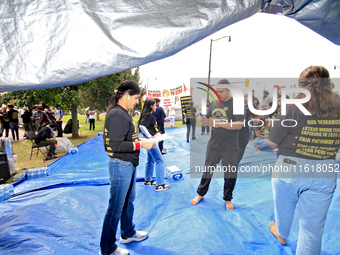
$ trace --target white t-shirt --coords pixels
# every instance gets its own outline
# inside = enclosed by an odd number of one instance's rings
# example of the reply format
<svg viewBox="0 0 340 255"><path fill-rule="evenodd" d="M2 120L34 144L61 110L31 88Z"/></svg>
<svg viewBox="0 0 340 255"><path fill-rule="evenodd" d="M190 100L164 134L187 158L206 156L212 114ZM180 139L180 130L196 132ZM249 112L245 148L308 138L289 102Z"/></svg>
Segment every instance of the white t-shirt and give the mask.
<svg viewBox="0 0 340 255"><path fill-rule="evenodd" d="M89 119L95 119L95 115L96 111L94 110L90 110L89 112L90 116L89 114ZM94 113L94 114L93 115L93 113Z"/></svg>
<svg viewBox="0 0 340 255"><path fill-rule="evenodd" d="M58 110L58 108L55 112L55 115L56 121L59 121L60 116L61 117L61 121L60 119L61 122L64 114L62 109Z"/></svg>

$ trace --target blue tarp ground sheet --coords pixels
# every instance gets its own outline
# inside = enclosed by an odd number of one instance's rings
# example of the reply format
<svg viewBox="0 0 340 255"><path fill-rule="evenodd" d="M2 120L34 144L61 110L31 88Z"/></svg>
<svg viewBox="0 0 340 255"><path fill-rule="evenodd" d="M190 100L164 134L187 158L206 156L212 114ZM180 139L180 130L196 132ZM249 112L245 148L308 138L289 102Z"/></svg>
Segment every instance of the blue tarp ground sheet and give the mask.
<svg viewBox="0 0 340 255"><path fill-rule="evenodd" d="M168 149L168 154L164 155L165 165L170 166L176 165L184 171L184 179L177 181L169 181L172 186L169 190L158 192L152 187L143 186L143 182L137 182L134 221L137 230L147 230L150 236L142 242L119 245L129 250L131 254L199 254L294 254L296 250L298 227L297 214L295 217L290 235L286 246L282 246L271 234L268 226L270 221L274 220L274 213L270 174L258 174L258 178L239 173L234 195L235 211L226 211L222 197L223 179L213 178L209 191L202 201L196 206L191 205L191 201L195 196L200 179L196 177L195 166L204 164L205 152L208 136L204 135L189 143L185 141L186 128L172 128L165 131L174 138L164 141L164 147ZM0 203L0 254L98 254L102 224L109 198L108 159L103 148L102 137L98 136L79 146L78 154L67 154L49 166L50 175L42 178L22 181L15 184L15 196ZM329 210L323 237L322 254L340 254L340 216L340 189L337 189ZM276 153L256 151L252 142L250 142L240 166L256 166L275 163ZM146 151L142 150L137 175L140 181L144 176L144 168L146 161ZM118 230L117 238L121 235Z"/></svg>

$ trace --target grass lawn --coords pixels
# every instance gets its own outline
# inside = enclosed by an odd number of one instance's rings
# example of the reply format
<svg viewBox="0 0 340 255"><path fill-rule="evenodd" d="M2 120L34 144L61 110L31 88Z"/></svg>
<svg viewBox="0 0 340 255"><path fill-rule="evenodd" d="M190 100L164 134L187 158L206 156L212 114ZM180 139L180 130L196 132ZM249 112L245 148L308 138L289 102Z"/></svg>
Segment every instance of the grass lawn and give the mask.
<svg viewBox="0 0 340 255"><path fill-rule="evenodd" d="M15 174L22 173L29 169L41 167L46 166L54 161L49 161L46 163L43 162L44 157L40 152L37 157L36 154L32 155L32 159L30 160L31 145L32 145L31 141L22 139L17 142L13 142L13 152L18 156L16 166L16 172L12 176L6 183L7 184L13 183L13 178ZM79 125L80 125L79 134L80 138L72 138L72 134L64 134L75 146L77 146L94 137L98 135L98 132L103 132L104 126L105 115L100 115L100 121L96 120L95 125L95 131L89 131L89 123L85 123L85 115L78 115ZM65 115L63 119L64 126L70 118L71 120L71 115ZM182 127L182 121L175 121L175 127ZM132 118L136 124L139 119L139 115ZM68 152L60 153L64 155Z"/></svg>

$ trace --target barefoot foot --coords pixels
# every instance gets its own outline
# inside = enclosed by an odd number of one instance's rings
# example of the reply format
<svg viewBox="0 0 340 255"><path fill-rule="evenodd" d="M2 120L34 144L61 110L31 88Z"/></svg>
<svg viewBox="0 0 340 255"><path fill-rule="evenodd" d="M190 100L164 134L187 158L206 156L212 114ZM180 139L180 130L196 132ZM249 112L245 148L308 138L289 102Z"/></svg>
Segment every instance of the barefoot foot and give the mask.
<svg viewBox="0 0 340 255"><path fill-rule="evenodd" d="M272 233L278 240L282 245L286 245L286 240L281 237L280 236L278 233L276 223L272 221L272 222L269 223L269 226Z"/></svg>
<svg viewBox="0 0 340 255"><path fill-rule="evenodd" d="M234 206L232 202L230 201L225 201L226 209L229 210L233 210L234 208Z"/></svg>
<svg viewBox="0 0 340 255"><path fill-rule="evenodd" d="M262 150L258 148L257 144L255 144L255 147L257 151L261 151Z"/></svg>
<svg viewBox="0 0 340 255"><path fill-rule="evenodd" d="M197 205L203 198L203 196L198 195L190 202L194 205Z"/></svg>

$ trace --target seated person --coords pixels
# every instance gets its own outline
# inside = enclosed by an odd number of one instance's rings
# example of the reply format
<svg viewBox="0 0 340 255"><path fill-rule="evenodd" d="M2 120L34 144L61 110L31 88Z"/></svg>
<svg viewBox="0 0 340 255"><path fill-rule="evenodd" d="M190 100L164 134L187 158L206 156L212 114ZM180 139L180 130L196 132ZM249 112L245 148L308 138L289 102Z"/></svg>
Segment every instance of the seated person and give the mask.
<svg viewBox="0 0 340 255"><path fill-rule="evenodd" d="M259 116L259 118L254 125L255 134L256 138L254 140L256 150L261 151L271 151L274 149L268 144L267 139L270 129L271 120L266 118L269 116Z"/></svg>
<svg viewBox="0 0 340 255"><path fill-rule="evenodd" d="M45 160L47 161L50 160L57 158L56 154L55 153L55 149L57 142L53 129L57 128L56 127L56 123L53 123L51 124L41 128L38 133L35 139L35 143L40 146L41 145L49 145L49 149L47 157Z"/></svg>

